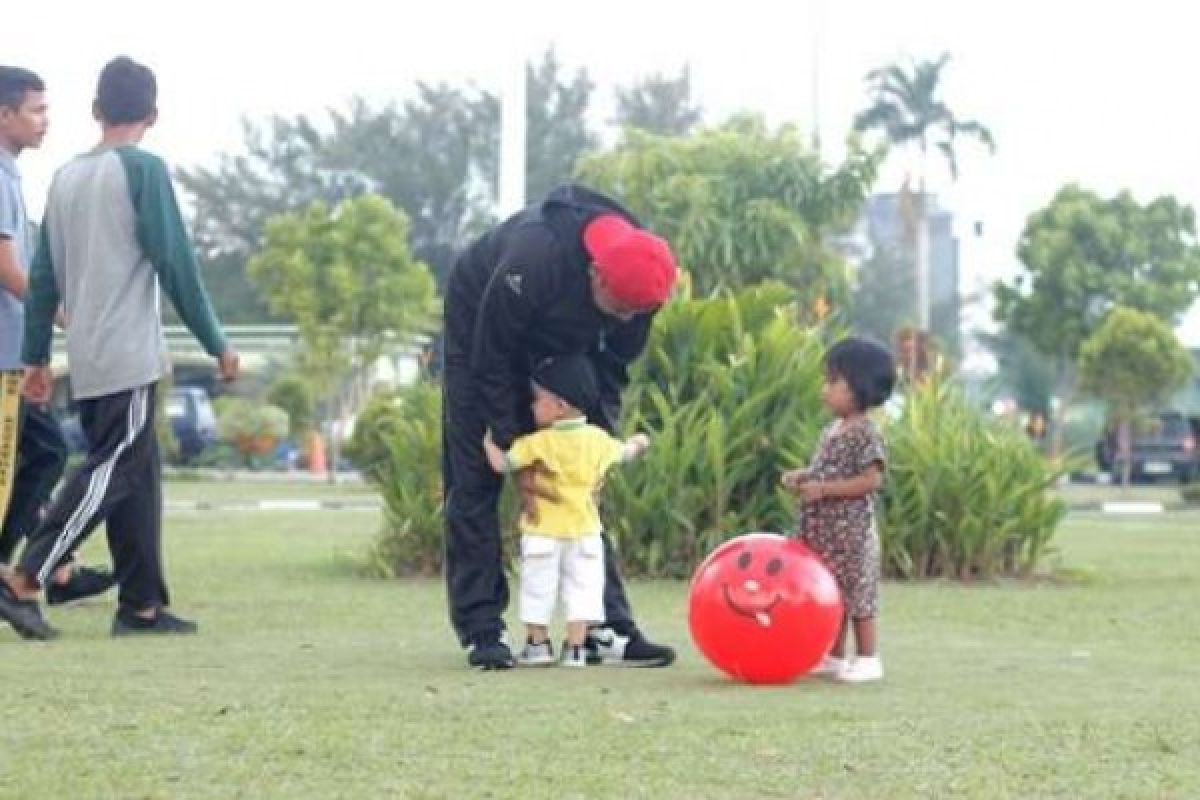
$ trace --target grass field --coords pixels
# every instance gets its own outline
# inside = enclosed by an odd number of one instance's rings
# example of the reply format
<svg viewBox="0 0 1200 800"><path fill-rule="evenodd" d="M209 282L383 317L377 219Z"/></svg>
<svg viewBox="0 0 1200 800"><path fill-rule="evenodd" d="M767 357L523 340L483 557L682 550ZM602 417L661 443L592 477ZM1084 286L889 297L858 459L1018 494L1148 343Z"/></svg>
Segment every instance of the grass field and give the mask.
<svg viewBox="0 0 1200 800"><path fill-rule="evenodd" d="M1069 581L1007 586L887 585L881 631L888 678L882 686L848 687L806 681L778 689L738 686L718 676L687 643L683 584L637 583L631 589L644 628L681 648L680 662L670 670L523 670L485 675L468 671L445 622L443 589L438 582L387 583L362 579L354 570L378 524L375 514L176 514L167 518L168 558L176 609L201 621L201 635L185 639L113 642L107 635L113 599L50 613L65 635L53 644L30 644L0 630L0 669L6 694L0 737L0 798L86 798L594 798L1200 798L1200 580L1200 515L1112 520L1082 515L1069 518L1059 541ZM100 536L85 551L91 560L107 559Z"/></svg>

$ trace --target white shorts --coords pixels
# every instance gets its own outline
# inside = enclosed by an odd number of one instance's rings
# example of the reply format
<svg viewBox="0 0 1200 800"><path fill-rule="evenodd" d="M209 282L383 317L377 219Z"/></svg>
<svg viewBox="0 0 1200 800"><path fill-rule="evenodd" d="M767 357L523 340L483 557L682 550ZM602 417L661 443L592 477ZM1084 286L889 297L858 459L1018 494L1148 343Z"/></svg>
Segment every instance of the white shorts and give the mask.
<svg viewBox="0 0 1200 800"><path fill-rule="evenodd" d="M603 542L599 535L570 539L524 534L521 539L521 551L519 612L522 623L533 625L548 625L552 619L559 588L567 621L604 622L603 596L605 571Z"/></svg>

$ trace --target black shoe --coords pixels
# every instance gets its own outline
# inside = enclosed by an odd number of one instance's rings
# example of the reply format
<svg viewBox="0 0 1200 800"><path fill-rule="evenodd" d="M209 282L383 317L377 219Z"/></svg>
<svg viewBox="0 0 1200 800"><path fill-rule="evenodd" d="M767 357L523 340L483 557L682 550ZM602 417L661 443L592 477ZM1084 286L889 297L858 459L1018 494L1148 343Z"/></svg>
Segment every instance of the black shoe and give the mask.
<svg viewBox="0 0 1200 800"><path fill-rule="evenodd" d="M113 620L111 631L112 636L151 634L195 634L198 630L197 623L179 617L160 607L153 618L144 618L125 608L118 608Z"/></svg>
<svg viewBox="0 0 1200 800"><path fill-rule="evenodd" d="M68 582L64 584L50 582L46 589L46 600L49 605L63 604L102 594L115 585L115 578L110 572L84 566L73 568Z"/></svg>
<svg viewBox="0 0 1200 800"><path fill-rule="evenodd" d="M472 637L468 660L469 666L486 671L510 669L515 666L515 660L509 646L500 639L499 633L487 633L477 635Z"/></svg>
<svg viewBox="0 0 1200 800"><path fill-rule="evenodd" d="M654 668L670 666L675 660L676 654L672 647L653 643L646 639L640 632L635 630L626 645L623 656L623 662L625 666L646 667Z"/></svg>
<svg viewBox="0 0 1200 800"><path fill-rule="evenodd" d="M58 631L46 622L36 600L20 600L4 580L0 580L0 617L9 623L19 635L26 639L35 640L49 640L58 636Z"/></svg>
<svg viewBox="0 0 1200 800"><path fill-rule="evenodd" d="M669 646L655 644L646 639L639 630L633 629L626 634L618 633L608 626L589 629L585 644L589 664L599 664L634 667L667 667L675 661L675 651Z"/></svg>

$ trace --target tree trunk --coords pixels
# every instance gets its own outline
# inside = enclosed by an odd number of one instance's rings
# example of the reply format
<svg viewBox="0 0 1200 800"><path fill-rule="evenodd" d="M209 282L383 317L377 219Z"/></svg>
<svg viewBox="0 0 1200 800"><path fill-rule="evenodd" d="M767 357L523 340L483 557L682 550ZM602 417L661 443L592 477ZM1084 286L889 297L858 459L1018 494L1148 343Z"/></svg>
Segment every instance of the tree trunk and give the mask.
<svg viewBox="0 0 1200 800"><path fill-rule="evenodd" d="M1121 465L1121 485L1127 489L1131 484L1132 470L1132 441L1133 437L1131 419L1126 415L1122 415L1118 423L1117 437L1118 449L1118 455Z"/></svg>

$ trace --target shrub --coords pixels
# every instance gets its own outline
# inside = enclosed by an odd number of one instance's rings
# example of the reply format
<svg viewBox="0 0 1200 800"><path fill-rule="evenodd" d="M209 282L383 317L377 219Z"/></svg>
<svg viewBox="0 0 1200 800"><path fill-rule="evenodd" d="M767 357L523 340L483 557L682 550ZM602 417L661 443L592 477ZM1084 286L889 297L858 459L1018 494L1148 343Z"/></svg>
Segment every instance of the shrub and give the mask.
<svg viewBox="0 0 1200 800"><path fill-rule="evenodd" d="M823 346L818 330L801 326L791 290L774 283L752 288L702 299L680 299L667 306L658 316L645 356L635 367L624 422L628 433L639 429L652 435L652 447L641 462L618 470L612 477L606 522L617 539L623 563L632 574L686 578L703 557L722 540L752 530L788 530L792 527L793 500L777 486L780 472L805 460L826 417L820 401Z"/></svg>
<svg viewBox="0 0 1200 800"><path fill-rule="evenodd" d="M968 402L955 385L933 378L907 395L900 416L885 426L891 459L881 525L885 573L893 577L912 578L948 577L962 579L1029 574L1046 553L1057 526L1067 510L1063 501L1048 490L1061 478L1063 467L1053 467L1018 428L994 420Z"/></svg>

